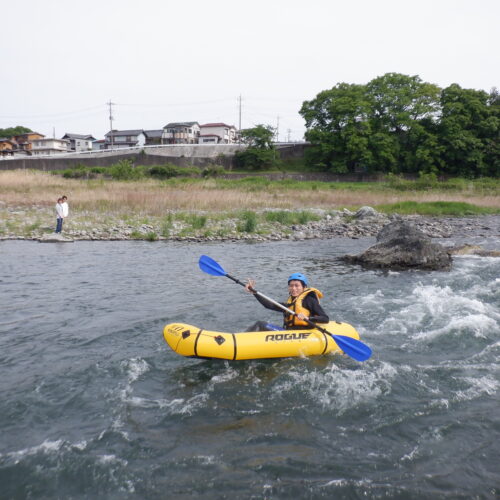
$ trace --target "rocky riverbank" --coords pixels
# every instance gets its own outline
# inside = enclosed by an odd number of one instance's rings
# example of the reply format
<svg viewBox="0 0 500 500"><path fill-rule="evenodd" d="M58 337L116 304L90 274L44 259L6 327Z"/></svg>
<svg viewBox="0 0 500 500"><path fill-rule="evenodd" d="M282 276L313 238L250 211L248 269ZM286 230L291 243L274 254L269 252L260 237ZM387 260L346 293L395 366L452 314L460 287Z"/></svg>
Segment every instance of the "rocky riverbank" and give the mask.
<svg viewBox="0 0 500 500"><path fill-rule="evenodd" d="M230 241L245 240L256 241L324 239L341 237L354 239L370 236L376 236L382 227L395 220L411 221L418 229L431 238L457 238L464 239L475 236L500 237L500 215L455 218L451 217L435 217L387 215L379 213L370 207L363 207L356 212L348 211L311 209L307 211L315 219L301 224L289 224L277 222L269 222L257 212L253 223L250 227L243 223L242 214L197 214L195 218L173 212L161 217L138 214L131 215L84 213L73 211L64 224L63 233L66 240L130 240L219 241ZM31 240L47 240L53 235L55 220L52 209L45 207L0 207L0 240L24 239Z"/></svg>

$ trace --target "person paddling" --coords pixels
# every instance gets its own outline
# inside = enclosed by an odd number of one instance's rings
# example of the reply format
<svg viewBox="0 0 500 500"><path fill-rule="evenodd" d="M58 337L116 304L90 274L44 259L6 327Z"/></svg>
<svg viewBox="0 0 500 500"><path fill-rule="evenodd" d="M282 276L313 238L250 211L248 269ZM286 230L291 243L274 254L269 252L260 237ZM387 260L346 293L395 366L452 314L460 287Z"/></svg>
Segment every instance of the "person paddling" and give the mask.
<svg viewBox="0 0 500 500"><path fill-rule="evenodd" d="M301 273L292 273L288 279L288 288L289 296L286 302L281 304L289 309L293 310L296 314L283 313L284 317L283 325L284 329L307 329L311 327L305 320L306 318L315 323L329 323L329 318L318 301L324 296L320 291L309 286L307 277ZM282 309L256 294L255 291L255 280L249 278L244 288L253 295L267 309L283 312ZM264 331L279 329L263 321L258 321L246 331Z"/></svg>

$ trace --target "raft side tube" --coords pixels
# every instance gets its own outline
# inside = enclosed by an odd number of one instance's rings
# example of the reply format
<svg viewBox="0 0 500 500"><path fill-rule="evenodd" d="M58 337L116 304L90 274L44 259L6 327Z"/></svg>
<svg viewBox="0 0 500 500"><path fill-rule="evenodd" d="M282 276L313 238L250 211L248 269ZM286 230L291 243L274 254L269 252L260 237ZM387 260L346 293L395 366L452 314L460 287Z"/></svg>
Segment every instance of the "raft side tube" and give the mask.
<svg viewBox="0 0 500 500"><path fill-rule="evenodd" d="M316 329L229 333L203 330L195 326L181 323L173 323L165 326L163 334L166 341L174 352L187 357L212 358L231 360L243 360L290 357L299 357L320 355L332 352L342 352L331 336L323 333ZM351 325L344 323L331 322L320 325L333 334L347 336L359 340L359 334Z"/></svg>

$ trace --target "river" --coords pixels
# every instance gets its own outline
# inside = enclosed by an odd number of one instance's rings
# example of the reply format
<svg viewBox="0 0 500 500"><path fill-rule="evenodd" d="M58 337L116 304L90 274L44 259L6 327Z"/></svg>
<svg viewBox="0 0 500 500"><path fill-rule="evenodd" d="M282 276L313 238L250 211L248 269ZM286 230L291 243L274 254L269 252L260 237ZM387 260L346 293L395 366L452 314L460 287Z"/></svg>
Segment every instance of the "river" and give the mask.
<svg viewBox="0 0 500 500"><path fill-rule="evenodd" d="M375 241L371 238L341 239L265 243L81 242L63 244L9 241L0 242L0 486L0 498L219 499L495 498L500 492L500 371L500 258L456 256L452 272L395 272L369 271L337 261L340 254L360 252ZM241 331L259 318L279 322L279 314L266 310L229 279L203 274L196 265L200 254L208 254L238 279L256 278L258 290L275 299L285 299L287 276L293 271L306 272L312 284L326 294L322 304L332 318L353 324L373 350L372 358L362 364L339 354L313 358L233 362L186 359L172 352L161 336L164 324L181 321L218 331Z"/></svg>

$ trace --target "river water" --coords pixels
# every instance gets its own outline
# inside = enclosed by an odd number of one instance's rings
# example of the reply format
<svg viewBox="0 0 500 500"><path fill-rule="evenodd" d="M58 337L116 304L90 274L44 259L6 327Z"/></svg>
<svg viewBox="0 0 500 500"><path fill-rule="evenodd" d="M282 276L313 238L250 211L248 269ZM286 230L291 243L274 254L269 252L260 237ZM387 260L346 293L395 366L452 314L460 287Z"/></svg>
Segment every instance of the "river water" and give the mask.
<svg viewBox="0 0 500 500"><path fill-rule="evenodd" d="M199 244L163 242L79 242L68 244L5 241L0 244L0 499L42 498L179 499L495 498L500 492L500 373L500 258L469 256L456 258L451 272L393 272L369 271L339 263L337 256L364 250L374 239L299 242ZM205 275L196 266L200 254L208 254L237 278L255 277L259 291L279 300L284 298L288 273L302 270L325 295L323 305L332 318L352 323L375 354L363 364L344 356L233 362L186 359L171 351L161 335L166 322L184 322L218 331L241 331L258 319L280 322L279 314L266 310L228 278Z"/></svg>

